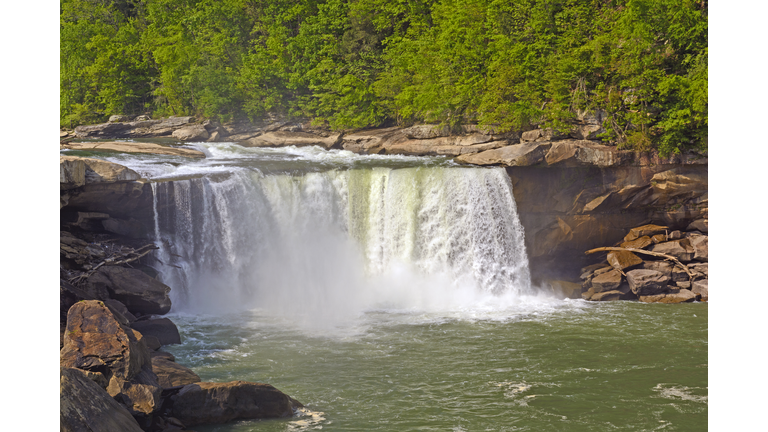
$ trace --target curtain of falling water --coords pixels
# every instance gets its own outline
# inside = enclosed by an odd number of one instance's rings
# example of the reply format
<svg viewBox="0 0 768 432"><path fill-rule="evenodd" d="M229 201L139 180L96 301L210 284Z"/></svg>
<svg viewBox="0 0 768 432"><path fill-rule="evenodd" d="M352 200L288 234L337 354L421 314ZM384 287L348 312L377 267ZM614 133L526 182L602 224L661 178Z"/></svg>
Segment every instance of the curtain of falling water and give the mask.
<svg viewBox="0 0 768 432"><path fill-rule="evenodd" d="M380 168L333 171L300 175L264 175L255 170L241 169L229 174L153 183L156 222L155 233L162 246L159 252L162 280L171 287L174 310L219 311L258 307L281 314L313 320L337 318L384 305L404 308L423 307L458 289L497 293L527 293L531 287L522 226L518 219L511 183L504 169L421 167L400 169Z"/></svg>

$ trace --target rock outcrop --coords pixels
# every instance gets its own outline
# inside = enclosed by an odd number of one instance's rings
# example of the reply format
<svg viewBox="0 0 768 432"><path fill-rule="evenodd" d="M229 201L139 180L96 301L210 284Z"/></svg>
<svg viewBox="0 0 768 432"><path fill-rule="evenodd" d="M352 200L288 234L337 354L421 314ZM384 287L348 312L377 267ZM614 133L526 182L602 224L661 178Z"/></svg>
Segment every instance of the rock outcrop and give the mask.
<svg viewBox="0 0 768 432"><path fill-rule="evenodd" d="M85 372L75 368L61 367L60 372L60 431L65 432L98 432L102 431L119 432L143 432L138 423L123 405L114 400L103 388L87 377Z"/></svg>
<svg viewBox="0 0 768 432"><path fill-rule="evenodd" d="M588 251L588 254L605 251L609 252L607 258L608 264L599 263L582 268L582 298L594 301L638 299L643 302L654 303L678 303L696 301L708 301L708 263L695 261L694 249L689 239L696 239L696 244L703 245L707 243L706 236L697 231L684 233L679 231L668 234L667 226L645 225L631 229L618 246L598 248ZM658 238L658 242L647 241L649 233ZM620 259L617 254L625 255L624 259ZM706 254L700 258L706 262ZM660 231L665 234L654 234ZM616 295L603 294L609 292Z"/></svg>
<svg viewBox="0 0 768 432"><path fill-rule="evenodd" d="M171 309L171 301L169 297L170 287L162 283L139 270L131 268L116 266L102 266L85 282L89 292L107 292L109 297L117 300L124 304L133 315L164 314Z"/></svg>
<svg viewBox="0 0 768 432"><path fill-rule="evenodd" d="M164 389L196 383L201 381L200 377L191 370L179 364L174 361L162 356L152 356L151 360L152 364L152 371L156 374L158 382Z"/></svg>
<svg viewBox="0 0 768 432"><path fill-rule="evenodd" d="M135 142L72 142L61 145L61 149L101 151L106 150L127 153L155 154L160 155L181 156L193 158L205 158L205 154L200 151L191 149L151 143ZM205 141L205 139L198 139L204 131L207 139L207 132L200 124L195 128L185 128L175 132L179 132L179 139L182 141Z"/></svg>
<svg viewBox="0 0 768 432"><path fill-rule="evenodd" d="M177 327L169 318L157 318L155 319L151 319L136 321L131 324L131 327L140 332L145 336L155 336L162 345L179 344L181 343L180 335Z"/></svg>
<svg viewBox="0 0 768 432"><path fill-rule="evenodd" d="M268 384L239 381L223 383L200 382L184 386L173 399L172 415L182 421L185 425L190 426L205 424L225 423L239 419L258 419L288 417L292 415L295 410L304 406L300 403Z"/></svg>

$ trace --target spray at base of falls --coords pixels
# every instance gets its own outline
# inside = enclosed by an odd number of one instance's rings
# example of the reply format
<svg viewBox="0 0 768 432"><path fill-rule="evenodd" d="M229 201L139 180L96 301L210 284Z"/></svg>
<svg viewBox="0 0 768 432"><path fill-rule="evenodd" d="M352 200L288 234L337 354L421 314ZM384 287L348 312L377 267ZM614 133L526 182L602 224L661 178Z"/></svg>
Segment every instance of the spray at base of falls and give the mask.
<svg viewBox="0 0 768 432"><path fill-rule="evenodd" d="M337 170L296 175L264 175L257 170L238 168L229 173L152 184L155 200L155 233L160 245L161 277L170 287L175 311L218 312L255 308L309 325L335 325L369 310L440 311L459 309L472 302L497 302L532 292L522 226L518 219L511 183L504 169L425 167L395 169L378 167L370 169Z"/></svg>

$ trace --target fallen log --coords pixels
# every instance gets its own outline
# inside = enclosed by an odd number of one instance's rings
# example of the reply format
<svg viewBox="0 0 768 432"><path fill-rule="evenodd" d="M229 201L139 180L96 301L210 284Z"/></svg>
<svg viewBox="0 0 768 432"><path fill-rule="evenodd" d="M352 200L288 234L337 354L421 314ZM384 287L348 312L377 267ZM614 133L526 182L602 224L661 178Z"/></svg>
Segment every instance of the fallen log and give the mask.
<svg viewBox="0 0 768 432"><path fill-rule="evenodd" d="M586 251L585 254L590 254L598 252L619 251L627 251L638 254L643 254L663 258L680 267L688 274L690 282L693 282L695 276L686 265L682 263L676 258L674 256L657 252L649 251L643 249L615 247L601 247Z"/></svg>

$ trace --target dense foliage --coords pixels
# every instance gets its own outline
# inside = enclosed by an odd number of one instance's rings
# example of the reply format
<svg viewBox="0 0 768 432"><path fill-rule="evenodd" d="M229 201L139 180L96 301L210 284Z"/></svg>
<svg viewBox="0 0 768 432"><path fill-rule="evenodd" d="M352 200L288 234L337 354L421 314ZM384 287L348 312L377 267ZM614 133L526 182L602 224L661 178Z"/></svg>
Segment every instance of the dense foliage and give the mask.
<svg viewBox="0 0 768 432"><path fill-rule="evenodd" d="M686 0L118 0L61 0L61 120L63 127L103 120L109 114L199 115L224 121L273 115L308 118L336 129L422 122L493 124L497 130L521 130L537 123L563 131L582 111L606 111L604 139L629 148L645 149L654 146L666 155L690 147L707 148L708 46L707 1Z"/></svg>

